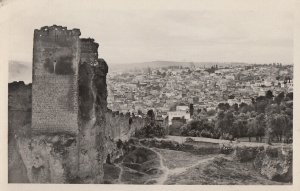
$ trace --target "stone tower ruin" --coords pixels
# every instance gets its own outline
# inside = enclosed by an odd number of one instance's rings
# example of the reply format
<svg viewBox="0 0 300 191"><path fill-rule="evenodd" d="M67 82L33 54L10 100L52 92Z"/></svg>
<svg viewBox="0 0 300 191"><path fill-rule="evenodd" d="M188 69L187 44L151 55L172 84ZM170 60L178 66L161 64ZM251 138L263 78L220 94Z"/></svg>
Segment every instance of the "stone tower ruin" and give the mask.
<svg viewBox="0 0 300 191"><path fill-rule="evenodd" d="M39 30L34 31L33 64L32 109L32 129L36 132L51 132L55 133L59 132L78 133L78 127L78 70L80 59L80 31L77 29L69 30L65 27L51 26L53 27L43 27Z"/></svg>
<svg viewBox="0 0 300 191"><path fill-rule="evenodd" d="M94 71L97 71L97 75L104 77L105 90L103 90L104 95L106 93L106 74L108 69L104 59L98 59L98 44L92 39L79 39L81 33L79 29L68 30L67 27L57 26L55 25L50 27L43 27L39 30L34 30L33 62L32 97L32 128L33 132L42 133L63 133L78 134L81 125L80 112L83 116L91 114L80 111L81 108L86 109L92 109L91 104L86 106L86 102L90 101L94 98L89 91L89 87L85 88L84 83L88 80L83 80L87 69L83 65L87 64L90 69L89 76L90 80L95 76ZM102 101L106 104L106 97L104 96ZM82 66L83 72L78 71ZM81 73L84 77L79 77ZM80 88L82 92L80 93Z"/></svg>
<svg viewBox="0 0 300 191"><path fill-rule="evenodd" d="M107 95L106 76L109 68L103 59L98 58L98 50L99 44L90 38L84 39L78 38L81 34L79 29L75 29L69 30L65 27L55 25L50 27L43 27L39 30L34 30L33 67L32 94L32 133L49 136L54 134L60 137L71 136L73 141L72 146L60 146L60 149L66 149L68 162L65 166L64 175L69 180L80 180L86 183L101 183L103 175L103 163L105 159L105 114L107 110Z"/></svg>

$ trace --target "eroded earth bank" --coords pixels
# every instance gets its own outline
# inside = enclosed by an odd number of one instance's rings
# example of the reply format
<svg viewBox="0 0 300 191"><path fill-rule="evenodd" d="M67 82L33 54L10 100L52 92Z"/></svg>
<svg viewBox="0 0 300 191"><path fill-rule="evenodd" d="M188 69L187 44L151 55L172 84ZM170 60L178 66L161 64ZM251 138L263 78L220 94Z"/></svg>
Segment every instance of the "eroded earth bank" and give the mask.
<svg viewBox="0 0 300 191"><path fill-rule="evenodd" d="M228 154L222 154L222 149L219 144L195 142L186 142L182 144L177 142L168 140L148 139L138 140L134 139L123 145L124 152L124 156L119 158L112 164L109 160L104 166L104 183L111 184L187 184L215 185L217 184L226 185L232 185L236 184L245 185L262 185L292 184L292 153L291 148L285 147L255 147L235 146L234 150Z"/></svg>

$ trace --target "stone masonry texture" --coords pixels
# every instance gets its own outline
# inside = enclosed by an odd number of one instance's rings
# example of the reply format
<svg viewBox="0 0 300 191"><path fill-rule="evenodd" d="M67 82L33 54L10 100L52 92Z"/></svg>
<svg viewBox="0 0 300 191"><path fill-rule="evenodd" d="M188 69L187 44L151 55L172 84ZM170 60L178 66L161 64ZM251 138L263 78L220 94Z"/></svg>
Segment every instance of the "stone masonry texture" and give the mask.
<svg viewBox="0 0 300 191"><path fill-rule="evenodd" d="M78 70L80 59L80 31L77 29L69 30L65 27L55 26L43 27L39 30L34 31L33 64L32 102L32 129L36 132L49 132L53 133L64 132L77 134L78 130Z"/></svg>

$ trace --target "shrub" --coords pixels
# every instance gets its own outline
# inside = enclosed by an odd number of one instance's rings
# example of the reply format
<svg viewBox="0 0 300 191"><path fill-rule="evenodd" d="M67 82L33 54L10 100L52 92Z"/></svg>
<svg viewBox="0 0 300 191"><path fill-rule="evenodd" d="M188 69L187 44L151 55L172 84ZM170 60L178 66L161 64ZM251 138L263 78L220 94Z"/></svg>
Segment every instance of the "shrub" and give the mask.
<svg viewBox="0 0 300 191"><path fill-rule="evenodd" d="M140 129L135 132L135 137L140 138L151 138L156 137L160 138L165 137L166 133L165 129L162 127L156 124L149 124Z"/></svg>

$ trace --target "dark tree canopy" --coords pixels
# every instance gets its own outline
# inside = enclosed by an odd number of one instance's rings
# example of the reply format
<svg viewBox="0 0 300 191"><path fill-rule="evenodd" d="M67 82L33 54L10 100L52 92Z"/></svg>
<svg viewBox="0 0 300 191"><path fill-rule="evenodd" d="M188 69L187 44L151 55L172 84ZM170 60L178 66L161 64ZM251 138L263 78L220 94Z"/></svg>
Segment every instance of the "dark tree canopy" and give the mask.
<svg viewBox="0 0 300 191"><path fill-rule="evenodd" d="M284 92L282 92L275 97L275 102L278 104L280 104L284 98L285 96Z"/></svg>
<svg viewBox="0 0 300 191"><path fill-rule="evenodd" d="M273 92L270 90L269 89L266 93L266 98L271 99L274 97Z"/></svg>
<svg viewBox="0 0 300 191"><path fill-rule="evenodd" d="M148 110L147 114L147 118L148 117L153 120L155 119L155 115L153 110L151 109L152 110Z"/></svg>
<svg viewBox="0 0 300 191"><path fill-rule="evenodd" d="M219 103L218 105L218 109L226 111L227 110L231 107L230 106L228 103Z"/></svg>
<svg viewBox="0 0 300 191"><path fill-rule="evenodd" d="M286 97L290 100L293 100L293 92L289 92L291 93L287 93Z"/></svg>

